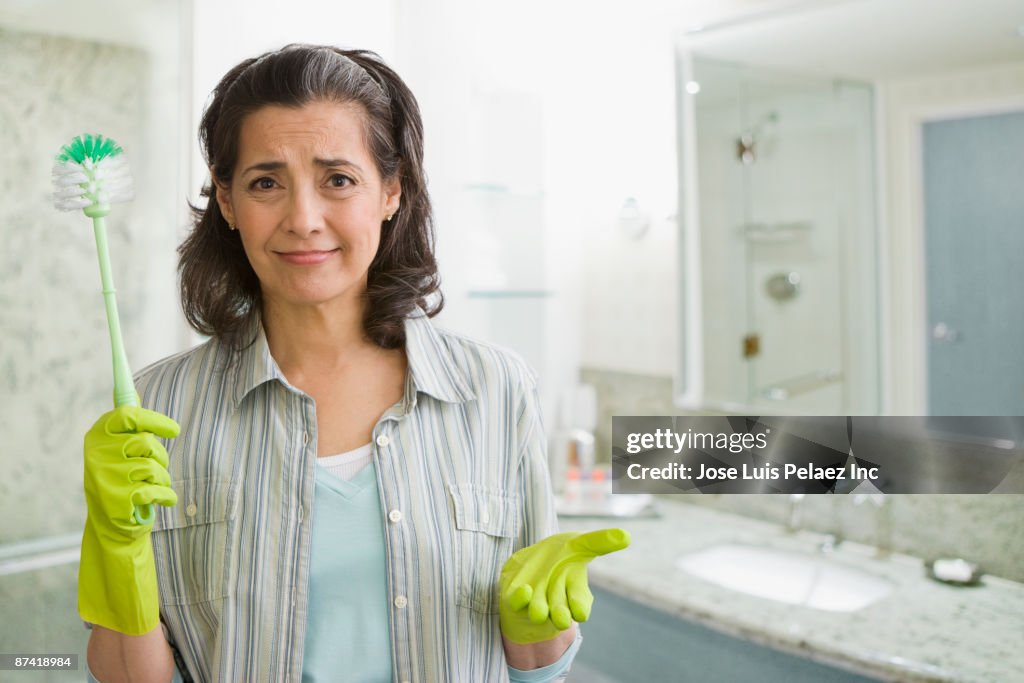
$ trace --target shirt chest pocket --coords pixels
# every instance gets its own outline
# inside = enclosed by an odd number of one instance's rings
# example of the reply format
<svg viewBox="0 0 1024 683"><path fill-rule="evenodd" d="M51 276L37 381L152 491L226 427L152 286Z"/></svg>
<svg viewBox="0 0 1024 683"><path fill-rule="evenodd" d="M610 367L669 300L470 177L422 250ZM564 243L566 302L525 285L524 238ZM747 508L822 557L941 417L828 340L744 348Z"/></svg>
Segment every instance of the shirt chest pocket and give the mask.
<svg viewBox="0 0 1024 683"><path fill-rule="evenodd" d="M501 568L513 551L514 544L519 532L520 497L503 489L464 483L449 485L454 511L455 529L456 604L488 614L497 614L499 605L498 584Z"/></svg>
<svg viewBox="0 0 1024 683"><path fill-rule="evenodd" d="M234 498L231 481L215 479L187 479L172 482L171 486L178 495L178 504L172 507L159 507L153 526L152 538L161 605L182 605L218 599L228 595L228 577L225 570L229 557L228 543L229 521L234 518Z"/></svg>

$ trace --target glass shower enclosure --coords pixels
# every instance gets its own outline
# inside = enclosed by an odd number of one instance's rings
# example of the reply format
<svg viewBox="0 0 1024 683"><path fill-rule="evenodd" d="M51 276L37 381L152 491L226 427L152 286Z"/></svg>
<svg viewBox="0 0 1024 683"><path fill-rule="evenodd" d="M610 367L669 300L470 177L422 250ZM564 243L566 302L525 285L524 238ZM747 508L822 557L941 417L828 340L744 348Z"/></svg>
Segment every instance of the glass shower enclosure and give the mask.
<svg viewBox="0 0 1024 683"><path fill-rule="evenodd" d="M870 84L726 62L681 50L678 55L680 130L681 225L680 244L683 358L679 403L688 408L764 413L871 414L879 410L878 270L875 164L874 93Z"/></svg>

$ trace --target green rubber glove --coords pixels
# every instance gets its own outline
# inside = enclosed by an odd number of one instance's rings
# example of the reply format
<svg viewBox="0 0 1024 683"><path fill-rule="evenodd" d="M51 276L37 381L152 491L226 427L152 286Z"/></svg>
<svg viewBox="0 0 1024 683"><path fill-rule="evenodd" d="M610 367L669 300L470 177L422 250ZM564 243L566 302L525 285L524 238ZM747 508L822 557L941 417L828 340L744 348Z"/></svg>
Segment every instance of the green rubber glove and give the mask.
<svg viewBox="0 0 1024 683"><path fill-rule="evenodd" d="M88 514L83 534L78 582L78 608L82 620L130 635L143 635L159 625L159 605L154 558L150 537L152 524L139 525L132 512L136 506L154 503L170 507L177 503L177 495L170 487L167 452L156 437L174 438L181 430L176 422L160 413L133 406L121 406L103 415L85 435L84 487Z"/></svg>
<svg viewBox="0 0 1024 683"><path fill-rule="evenodd" d="M550 640L576 622L586 621L590 614L593 598L588 585L587 564L596 557L626 548L630 542L630 533L618 527L589 532L567 532L553 535L514 553L504 564L499 580L500 596L499 616L501 632L512 642L525 644Z"/></svg>

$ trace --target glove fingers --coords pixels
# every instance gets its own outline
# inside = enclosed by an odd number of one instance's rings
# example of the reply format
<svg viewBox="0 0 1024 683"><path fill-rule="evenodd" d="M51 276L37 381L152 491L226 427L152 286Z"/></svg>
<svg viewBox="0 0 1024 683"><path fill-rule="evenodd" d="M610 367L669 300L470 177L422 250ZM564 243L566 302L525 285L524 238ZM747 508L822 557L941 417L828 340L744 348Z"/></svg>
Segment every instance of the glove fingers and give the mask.
<svg viewBox="0 0 1024 683"><path fill-rule="evenodd" d="M574 551L589 553L593 556L603 555L623 549L629 546L631 538L627 530L618 528L610 528L579 534L568 543Z"/></svg>
<svg viewBox="0 0 1024 683"><path fill-rule="evenodd" d="M589 588L587 570L585 563L570 567L567 572L566 585L566 592L573 619L578 622L584 622L589 618L594 598Z"/></svg>
<svg viewBox="0 0 1024 683"><path fill-rule="evenodd" d="M509 587L505 594L505 599L512 611L517 611L529 604L533 594L532 588L529 584L519 583Z"/></svg>
<svg viewBox="0 0 1024 683"><path fill-rule="evenodd" d="M547 592L548 578L546 577L533 587L533 595L529 603L528 614L531 621L535 624L541 624L548 620L549 616L549 606L547 596Z"/></svg>
<svg viewBox="0 0 1024 683"><path fill-rule="evenodd" d="M567 599L566 584L568 569L561 569L551 580L548 590L548 598L551 622L560 630L565 630L571 625L572 619Z"/></svg>
<svg viewBox="0 0 1024 683"><path fill-rule="evenodd" d="M167 438L174 438L180 433L180 427L174 420L160 413L139 407L121 406L110 412L105 427L108 434L150 432L160 437Z"/></svg>
<svg viewBox="0 0 1024 683"><path fill-rule="evenodd" d="M143 458L133 460L128 476L129 481L136 482L145 482L162 486L170 486L171 482L170 476L167 470L152 459Z"/></svg>
<svg viewBox="0 0 1024 683"><path fill-rule="evenodd" d="M167 469L169 461L167 451L152 433L142 433L129 437L126 441L122 451L124 455L130 458L150 458L156 461L162 468Z"/></svg>
<svg viewBox="0 0 1024 683"><path fill-rule="evenodd" d="M176 505L178 500L176 492L168 486L164 486L152 484L148 484L137 487L131 494L131 501L135 506L139 506L149 504L157 504L168 507Z"/></svg>

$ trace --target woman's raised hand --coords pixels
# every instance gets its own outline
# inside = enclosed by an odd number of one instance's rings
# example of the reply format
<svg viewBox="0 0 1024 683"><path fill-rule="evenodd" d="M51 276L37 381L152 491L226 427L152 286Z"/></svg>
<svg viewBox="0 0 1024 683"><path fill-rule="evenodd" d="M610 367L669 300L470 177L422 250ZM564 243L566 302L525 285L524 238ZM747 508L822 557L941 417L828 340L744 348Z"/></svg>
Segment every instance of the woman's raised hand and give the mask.
<svg viewBox="0 0 1024 683"><path fill-rule="evenodd" d="M150 540L151 524L140 525L134 515L134 507L154 503L169 507L177 504L177 496L170 485L167 451L156 437L175 438L181 430L176 422L165 415L139 407L121 406L101 416L85 436L84 488L87 507L87 518L82 539L78 597L79 613L83 620L129 635L143 635L159 624L159 608L154 559Z"/></svg>

